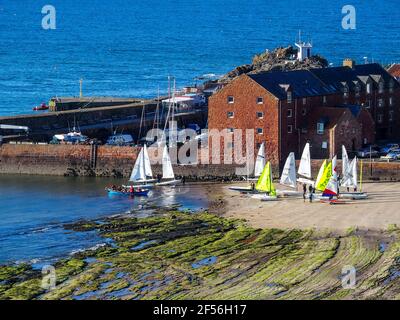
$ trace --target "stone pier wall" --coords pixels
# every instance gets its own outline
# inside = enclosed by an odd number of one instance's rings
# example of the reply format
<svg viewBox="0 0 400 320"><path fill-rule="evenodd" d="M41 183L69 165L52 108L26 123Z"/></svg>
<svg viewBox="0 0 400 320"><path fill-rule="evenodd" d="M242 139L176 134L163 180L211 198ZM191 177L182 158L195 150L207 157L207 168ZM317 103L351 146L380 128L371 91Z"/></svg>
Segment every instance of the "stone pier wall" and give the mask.
<svg viewBox="0 0 400 320"><path fill-rule="evenodd" d="M92 169L91 160L91 146L55 145L43 145L5 144L0 147L0 174L28 174L43 175L76 176L121 177L127 178L130 174L139 151L139 148L124 147L98 146L96 167ZM173 167L177 176L184 176L191 180L225 180L236 179L235 170L239 165L177 165ZM400 163L373 162L371 166L368 159L363 166L364 180L385 181L400 181ZM313 176L316 176L322 161L318 160L312 160ZM152 165L154 175L161 173L161 165ZM150 157L153 161L159 157L157 153L149 150ZM274 175L277 179L279 171L277 167L273 167ZM341 173L341 161L338 161L338 169Z"/></svg>

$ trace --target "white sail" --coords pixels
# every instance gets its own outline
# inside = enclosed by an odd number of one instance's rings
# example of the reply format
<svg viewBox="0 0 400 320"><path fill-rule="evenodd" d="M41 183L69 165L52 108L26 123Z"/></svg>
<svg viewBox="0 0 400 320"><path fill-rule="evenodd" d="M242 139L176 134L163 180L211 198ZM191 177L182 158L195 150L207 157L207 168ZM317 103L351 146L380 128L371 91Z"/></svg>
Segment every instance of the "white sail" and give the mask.
<svg viewBox="0 0 400 320"><path fill-rule="evenodd" d="M260 177L263 171L266 164L265 161L265 145L263 142L259 150L256 161L255 166L254 176L256 177Z"/></svg>
<svg viewBox="0 0 400 320"><path fill-rule="evenodd" d="M342 174L345 179L345 176L348 171L350 165L348 156L347 151L344 145L342 145Z"/></svg>
<svg viewBox="0 0 400 320"><path fill-rule="evenodd" d="M338 182L336 177L334 176L336 175L332 175L328 183L324 192L323 191L323 196L327 196L331 197L339 195L338 194Z"/></svg>
<svg viewBox="0 0 400 320"><path fill-rule="evenodd" d="M293 153L294 152L290 153L286 161L281 178L280 182L282 185L286 185L295 188L297 187L296 175L295 154Z"/></svg>
<svg viewBox="0 0 400 320"><path fill-rule="evenodd" d="M144 149L142 148L136 160L134 167L132 171L131 176L129 181L133 182L146 180L146 176L145 172L143 158L144 160L143 154L144 156Z"/></svg>
<svg viewBox="0 0 400 320"><path fill-rule="evenodd" d="M335 157L332 160L332 177L333 175L336 180L337 180L338 176L337 165L337 156L333 156Z"/></svg>
<svg viewBox="0 0 400 320"><path fill-rule="evenodd" d="M168 150L167 146L164 146L162 161L163 177L163 179L175 179L175 175L174 174L172 165Z"/></svg>
<svg viewBox="0 0 400 320"><path fill-rule="evenodd" d="M310 149L310 145L311 144L307 143L304 149L301 160L298 172L298 174L305 177L310 179L312 178L311 167L311 160Z"/></svg>
<svg viewBox="0 0 400 320"><path fill-rule="evenodd" d="M145 176L148 177L152 178L153 177L150 160L147 149L147 147L145 144L143 148L144 151L143 156L144 160L144 164Z"/></svg>
<svg viewBox="0 0 400 320"><path fill-rule="evenodd" d="M345 187L350 187L357 188L358 186L358 182L357 163L357 158L355 157L352 161L348 167L348 169L345 175L345 177L341 185Z"/></svg>

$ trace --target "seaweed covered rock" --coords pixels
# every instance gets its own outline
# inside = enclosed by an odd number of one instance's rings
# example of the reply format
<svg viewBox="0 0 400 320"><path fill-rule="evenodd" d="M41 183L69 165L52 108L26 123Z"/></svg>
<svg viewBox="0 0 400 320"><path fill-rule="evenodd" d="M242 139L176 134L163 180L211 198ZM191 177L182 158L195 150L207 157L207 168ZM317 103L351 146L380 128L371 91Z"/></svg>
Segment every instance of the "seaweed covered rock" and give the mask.
<svg viewBox="0 0 400 320"><path fill-rule="evenodd" d="M325 58L319 55L315 55L303 61L299 61L296 59L298 50L291 46L286 47L280 47L271 51L267 50L265 52L255 55L252 60L252 63L240 66L229 72L218 81L226 84L242 74L254 74L272 71L282 71L301 70L315 68L321 68L328 67L329 63Z"/></svg>

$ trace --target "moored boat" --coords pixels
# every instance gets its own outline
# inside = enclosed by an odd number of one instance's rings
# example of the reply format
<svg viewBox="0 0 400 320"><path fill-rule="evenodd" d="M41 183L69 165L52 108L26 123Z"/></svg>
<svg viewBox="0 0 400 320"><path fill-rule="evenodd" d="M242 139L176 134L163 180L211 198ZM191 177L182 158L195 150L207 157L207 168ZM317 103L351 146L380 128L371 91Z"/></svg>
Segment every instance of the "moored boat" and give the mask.
<svg viewBox="0 0 400 320"><path fill-rule="evenodd" d="M150 190L146 189L141 189L130 191L132 190L119 190L111 188L106 188L106 192L107 191L109 195L118 196L146 196L149 194Z"/></svg>

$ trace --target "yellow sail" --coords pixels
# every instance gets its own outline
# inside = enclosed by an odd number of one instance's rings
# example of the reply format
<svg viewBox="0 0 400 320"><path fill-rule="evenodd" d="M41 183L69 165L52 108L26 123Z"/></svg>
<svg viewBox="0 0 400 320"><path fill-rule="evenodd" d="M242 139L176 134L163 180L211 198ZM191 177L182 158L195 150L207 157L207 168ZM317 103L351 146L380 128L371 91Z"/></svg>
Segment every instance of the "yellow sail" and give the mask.
<svg viewBox="0 0 400 320"><path fill-rule="evenodd" d="M326 186L327 186L332 175L332 162L330 162L328 166L327 165L322 176L320 180L318 182L317 180L316 189L322 192L325 191Z"/></svg>
<svg viewBox="0 0 400 320"><path fill-rule="evenodd" d="M272 196L276 196L276 190L273 183L271 166L270 162L268 162L265 167L256 185L256 190L261 192L265 192Z"/></svg>

